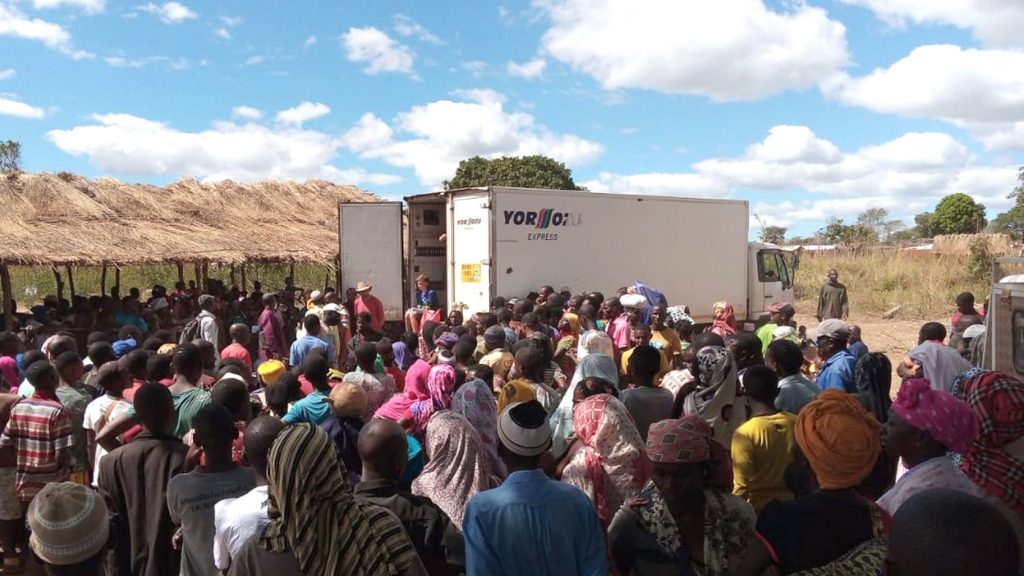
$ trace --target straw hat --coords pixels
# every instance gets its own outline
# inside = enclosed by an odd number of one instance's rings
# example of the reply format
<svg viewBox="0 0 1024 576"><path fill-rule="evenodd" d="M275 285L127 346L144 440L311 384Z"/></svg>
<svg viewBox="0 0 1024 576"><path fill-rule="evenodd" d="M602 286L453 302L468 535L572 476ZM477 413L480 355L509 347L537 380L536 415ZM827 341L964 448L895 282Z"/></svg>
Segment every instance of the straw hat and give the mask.
<svg viewBox="0 0 1024 576"><path fill-rule="evenodd" d="M361 281L357 283L356 292L359 293L371 291L373 287L371 283L365 281Z"/></svg>

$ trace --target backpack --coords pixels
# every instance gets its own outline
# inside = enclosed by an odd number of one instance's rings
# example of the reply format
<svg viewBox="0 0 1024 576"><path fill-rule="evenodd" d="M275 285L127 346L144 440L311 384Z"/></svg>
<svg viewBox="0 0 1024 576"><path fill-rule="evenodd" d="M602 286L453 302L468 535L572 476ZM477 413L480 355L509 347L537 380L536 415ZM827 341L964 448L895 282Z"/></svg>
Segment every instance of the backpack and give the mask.
<svg viewBox="0 0 1024 576"><path fill-rule="evenodd" d="M181 344L190 343L194 340L199 337L200 329L200 320L198 317L191 320L183 327L178 340L179 345Z"/></svg>

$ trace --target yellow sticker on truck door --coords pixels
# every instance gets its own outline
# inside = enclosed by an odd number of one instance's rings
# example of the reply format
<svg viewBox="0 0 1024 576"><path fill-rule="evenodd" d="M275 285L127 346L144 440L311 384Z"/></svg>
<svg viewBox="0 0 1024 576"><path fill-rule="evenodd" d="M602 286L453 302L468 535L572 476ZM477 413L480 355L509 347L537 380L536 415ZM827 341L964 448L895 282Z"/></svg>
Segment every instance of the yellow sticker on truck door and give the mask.
<svg viewBox="0 0 1024 576"><path fill-rule="evenodd" d="M481 264L477 263L475 264L462 264L461 269L461 277L463 283L481 283Z"/></svg>

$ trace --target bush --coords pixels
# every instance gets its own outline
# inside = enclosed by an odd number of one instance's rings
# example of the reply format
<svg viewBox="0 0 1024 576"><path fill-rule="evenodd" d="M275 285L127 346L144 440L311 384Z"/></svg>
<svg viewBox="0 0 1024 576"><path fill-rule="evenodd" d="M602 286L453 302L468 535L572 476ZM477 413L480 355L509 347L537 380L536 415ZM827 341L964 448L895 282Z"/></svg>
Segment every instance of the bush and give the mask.
<svg viewBox="0 0 1024 576"><path fill-rule="evenodd" d="M967 265L968 271L971 278L980 279L986 278L991 272L992 268L993 256L989 239L984 237L979 237L972 240L969 246L969 253Z"/></svg>

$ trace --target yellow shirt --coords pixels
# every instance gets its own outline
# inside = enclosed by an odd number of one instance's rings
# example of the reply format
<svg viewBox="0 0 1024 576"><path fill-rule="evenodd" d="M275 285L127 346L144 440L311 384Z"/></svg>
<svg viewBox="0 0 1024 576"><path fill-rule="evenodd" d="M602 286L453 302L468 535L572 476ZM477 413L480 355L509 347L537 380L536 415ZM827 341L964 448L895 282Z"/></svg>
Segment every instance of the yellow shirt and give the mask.
<svg viewBox="0 0 1024 576"><path fill-rule="evenodd" d="M734 475L734 494L749 501L758 513L772 500L789 501L795 496L787 487L784 480L786 469L791 462L796 416L785 411L774 414L752 418L738 428L733 437L731 449Z"/></svg>
<svg viewBox="0 0 1024 576"><path fill-rule="evenodd" d="M677 332L673 329L667 327L660 330L652 330L652 334L651 345L660 350L665 357L671 360L673 356L682 354L682 342Z"/></svg>
<svg viewBox="0 0 1024 576"><path fill-rule="evenodd" d="M622 352L620 360L620 374L624 376L628 374L629 361L635 348L631 348ZM661 368L657 377L657 381L660 381L663 375L667 373L671 370L671 367L663 353L661 356Z"/></svg>

